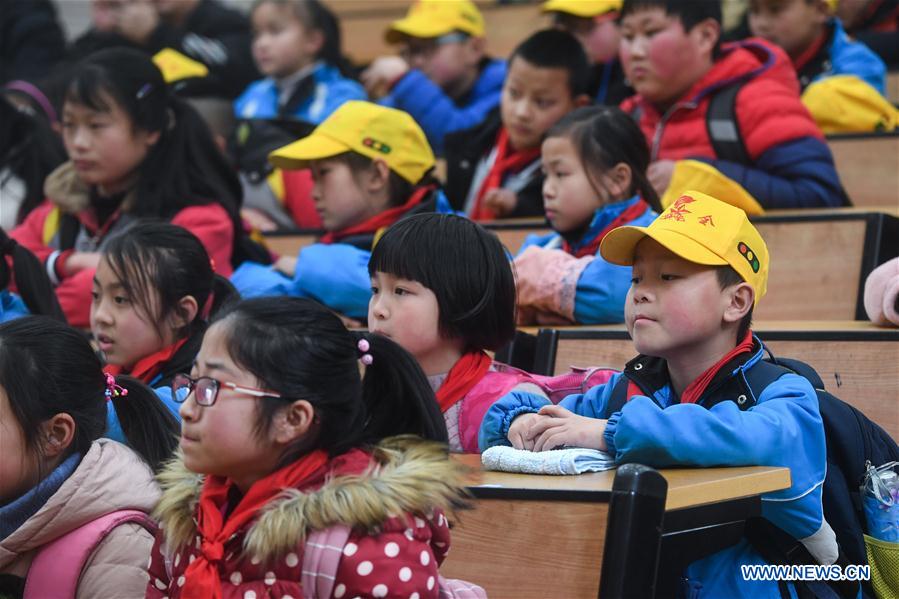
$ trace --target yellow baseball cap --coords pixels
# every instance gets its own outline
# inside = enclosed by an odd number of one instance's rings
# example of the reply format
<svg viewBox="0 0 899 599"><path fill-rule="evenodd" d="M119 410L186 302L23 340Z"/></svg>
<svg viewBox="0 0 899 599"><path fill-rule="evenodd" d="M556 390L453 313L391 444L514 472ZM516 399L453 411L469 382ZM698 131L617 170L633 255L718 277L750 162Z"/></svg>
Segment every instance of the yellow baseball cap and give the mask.
<svg viewBox="0 0 899 599"><path fill-rule="evenodd" d="M612 12L620 12L623 4L623 0L547 0L541 7L541 12L558 12L573 15L578 17L589 18Z"/></svg>
<svg viewBox="0 0 899 599"><path fill-rule="evenodd" d="M386 41L392 44L401 43L404 37L422 38L426 39L439 37L459 30L473 37L483 37L485 32L483 16L474 3L469 0L420 0L411 6L405 17L392 23L385 34Z"/></svg>
<svg viewBox="0 0 899 599"><path fill-rule="evenodd" d="M687 261L702 265L717 266L730 265L755 290L755 304L765 295L769 268L769 256L766 244L743 210L700 192L687 191L647 227L625 226L617 228L608 233L601 243L600 250L602 257L610 263L627 266L633 264L636 245L645 237L649 237Z"/></svg>
<svg viewBox="0 0 899 599"><path fill-rule="evenodd" d="M373 159L382 159L390 169L411 183L418 183L435 164L434 154L421 128L406 112L363 101L348 101L342 105L306 137L274 151L269 156L269 160L276 168L289 169L305 168L310 161L332 157L349 151L353 151Z"/></svg>

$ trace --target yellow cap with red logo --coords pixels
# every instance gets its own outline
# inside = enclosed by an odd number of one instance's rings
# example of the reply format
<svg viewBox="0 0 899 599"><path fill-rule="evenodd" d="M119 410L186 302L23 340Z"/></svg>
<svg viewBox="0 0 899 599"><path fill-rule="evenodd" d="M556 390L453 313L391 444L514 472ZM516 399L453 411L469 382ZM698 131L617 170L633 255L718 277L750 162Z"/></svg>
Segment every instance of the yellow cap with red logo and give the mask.
<svg viewBox="0 0 899 599"><path fill-rule="evenodd" d="M385 35L386 42L393 44L399 43L406 37L429 39L439 37L457 31L465 33L473 37L484 37L485 29L483 16L474 3L469 0L420 0L411 6L405 17L392 23Z"/></svg>
<svg viewBox="0 0 899 599"><path fill-rule="evenodd" d="M590 18L605 14L612 12L620 12L623 4L623 0L548 0L541 5L541 12L558 12L584 18Z"/></svg>
<svg viewBox="0 0 899 599"><path fill-rule="evenodd" d="M390 169L411 183L416 184L435 164L434 155L423 131L410 115L402 111L363 101L348 101L342 105L306 137L274 151L269 156L269 161L278 168L287 169L305 168L310 161L327 158L351 151L361 154L370 158L383 160Z"/></svg>
<svg viewBox="0 0 899 599"><path fill-rule="evenodd" d="M647 227L625 226L614 229L602 240L600 249L602 257L609 262L620 265L633 265L635 247L642 239L649 237L685 260L698 264L713 266L729 265L755 290L755 304L766 294L769 265L768 249L763 239L743 210L700 192L687 191Z"/></svg>

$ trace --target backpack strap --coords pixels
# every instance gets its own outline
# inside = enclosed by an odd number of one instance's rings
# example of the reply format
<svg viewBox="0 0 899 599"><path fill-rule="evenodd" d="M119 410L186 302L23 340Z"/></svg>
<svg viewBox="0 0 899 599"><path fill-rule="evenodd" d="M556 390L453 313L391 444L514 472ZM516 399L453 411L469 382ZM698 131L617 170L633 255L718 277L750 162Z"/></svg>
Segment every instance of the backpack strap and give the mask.
<svg viewBox="0 0 899 599"><path fill-rule="evenodd" d="M78 583L85 565L90 557L109 533L121 524L136 523L155 535L157 528L156 524L146 513L136 510L119 510L102 516L83 525L58 538L41 549L35 557L29 568L23 595L23 599L44 599L50 597L61 599L75 599Z"/></svg>
<svg viewBox="0 0 899 599"><path fill-rule="evenodd" d="M304 548L301 583L303 590L303 596L307 599L330 599L335 584L336 574L344 548L349 538L351 529L344 525L336 525L326 529L312 531L307 536Z"/></svg>
<svg viewBox="0 0 899 599"><path fill-rule="evenodd" d="M706 114L706 121L707 131L715 154L718 159L725 160L748 166L752 163L741 134L736 114L736 98L746 81L741 80L718 89L710 99Z"/></svg>

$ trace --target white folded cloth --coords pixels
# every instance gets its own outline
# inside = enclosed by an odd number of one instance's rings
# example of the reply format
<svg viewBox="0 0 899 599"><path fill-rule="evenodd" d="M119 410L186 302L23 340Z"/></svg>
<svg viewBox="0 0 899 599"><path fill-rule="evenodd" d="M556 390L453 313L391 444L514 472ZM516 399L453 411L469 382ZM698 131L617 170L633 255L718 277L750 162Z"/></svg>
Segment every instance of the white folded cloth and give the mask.
<svg viewBox="0 0 899 599"><path fill-rule="evenodd" d="M482 463L485 469L519 473L553 475L573 475L588 472L597 472L616 468L614 455L597 450L578 448L569 448L538 452L517 449L506 446L493 446L482 453Z"/></svg>

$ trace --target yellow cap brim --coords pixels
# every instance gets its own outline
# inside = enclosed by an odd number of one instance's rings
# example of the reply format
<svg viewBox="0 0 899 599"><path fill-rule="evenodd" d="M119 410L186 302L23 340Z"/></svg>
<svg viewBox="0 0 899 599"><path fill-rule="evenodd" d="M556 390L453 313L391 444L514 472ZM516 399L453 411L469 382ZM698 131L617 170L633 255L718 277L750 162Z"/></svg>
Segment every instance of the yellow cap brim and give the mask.
<svg viewBox="0 0 899 599"><path fill-rule="evenodd" d="M675 254L692 263L714 266L728 264L728 262L694 240L674 231L663 229L653 229L649 227L624 226L615 229L608 233L601 242L600 251L602 257L608 262L624 266L633 266L635 248L640 241L647 237L651 238Z"/></svg>
<svg viewBox="0 0 899 599"><path fill-rule="evenodd" d="M308 136L274 151L269 154L269 162L277 168L286 169L299 169L307 167L310 161L327 158L350 151L350 147L323 134L314 132Z"/></svg>
<svg viewBox="0 0 899 599"><path fill-rule="evenodd" d="M573 2L570 0L549 0L541 5L541 12L545 13L552 12L556 12L563 13L583 18L590 18L613 12L620 10L611 3L607 9L597 11L590 3L585 3Z"/></svg>
<svg viewBox="0 0 899 599"><path fill-rule="evenodd" d="M445 24L431 19L416 18L405 18L394 22L385 34L386 41L391 44L398 44L408 37L427 39L440 37L453 31L451 28L447 28Z"/></svg>

